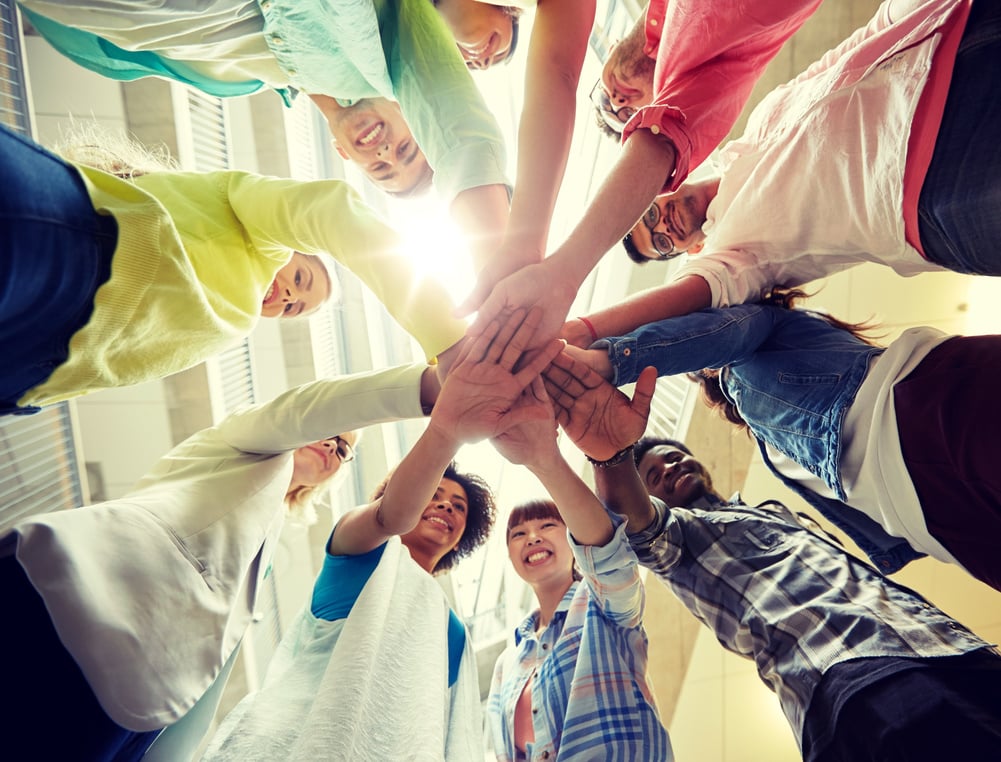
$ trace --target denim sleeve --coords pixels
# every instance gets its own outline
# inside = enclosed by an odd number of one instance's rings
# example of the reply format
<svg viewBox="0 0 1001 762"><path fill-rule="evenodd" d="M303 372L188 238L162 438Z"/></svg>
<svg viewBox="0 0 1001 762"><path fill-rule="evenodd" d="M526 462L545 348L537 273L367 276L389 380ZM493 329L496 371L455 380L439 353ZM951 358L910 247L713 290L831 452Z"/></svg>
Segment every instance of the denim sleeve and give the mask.
<svg viewBox="0 0 1001 762"><path fill-rule="evenodd" d="M613 369L612 383L616 386L634 382L645 367L654 365L661 376L696 371L705 368L719 368L740 362L750 357L771 334L781 310L775 307L754 304L701 311L648 324L624 336L601 339L591 346L607 350Z"/></svg>

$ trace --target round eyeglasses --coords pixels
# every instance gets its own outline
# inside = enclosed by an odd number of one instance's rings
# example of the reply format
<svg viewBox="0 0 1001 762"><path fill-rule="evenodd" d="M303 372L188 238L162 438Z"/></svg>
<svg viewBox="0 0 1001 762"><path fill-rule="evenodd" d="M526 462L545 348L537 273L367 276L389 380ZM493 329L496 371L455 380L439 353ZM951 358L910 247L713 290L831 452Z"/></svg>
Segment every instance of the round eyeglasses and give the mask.
<svg viewBox="0 0 1001 762"><path fill-rule="evenodd" d="M340 436L335 436L333 440L336 446L336 454L341 464L351 462L355 457L355 451L351 444Z"/></svg>
<svg viewBox="0 0 1001 762"><path fill-rule="evenodd" d="M662 215L659 206L655 201L643 215L642 220L650 233L652 245L659 259L666 260L681 255L681 251L677 250L673 241L666 233L654 231L656 226L660 221Z"/></svg>
<svg viewBox="0 0 1001 762"><path fill-rule="evenodd" d="M635 108L628 106L623 106L616 110L612 104L600 78L599 78L589 96L591 101L599 111L604 122L615 131L621 133L625 124L636 112Z"/></svg>

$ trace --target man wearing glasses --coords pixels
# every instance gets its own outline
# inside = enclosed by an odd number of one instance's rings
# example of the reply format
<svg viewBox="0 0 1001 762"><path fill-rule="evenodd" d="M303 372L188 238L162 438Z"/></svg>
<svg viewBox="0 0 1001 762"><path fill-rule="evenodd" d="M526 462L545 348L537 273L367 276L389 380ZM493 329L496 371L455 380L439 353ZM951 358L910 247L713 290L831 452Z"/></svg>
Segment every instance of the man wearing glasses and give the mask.
<svg viewBox="0 0 1001 762"><path fill-rule="evenodd" d="M623 134L624 148L615 167L567 240L542 262L525 267L495 284L482 279L473 295L460 306L460 315L480 310L472 331L478 331L505 308L540 306L545 315L533 343L538 344L559 333L580 284L604 254L625 235L658 193L678 189L691 170L703 162L733 126L762 70L784 43L818 7L821 0L759 0L753 4L710 2L703 0L651 0L646 15L640 18L626 39L617 44L604 68L601 86L592 93L609 128ZM706 299L705 284L697 285L688 301Z"/></svg>
<svg viewBox="0 0 1001 762"><path fill-rule="evenodd" d="M685 252L696 253L702 251L707 236L702 227L706 223L708 206L718 194L719 178L714 177L700 182L687 182L674 192L658 196L622 242L630 259L639 264L643 264L653 260L670 260Z"/></svg>

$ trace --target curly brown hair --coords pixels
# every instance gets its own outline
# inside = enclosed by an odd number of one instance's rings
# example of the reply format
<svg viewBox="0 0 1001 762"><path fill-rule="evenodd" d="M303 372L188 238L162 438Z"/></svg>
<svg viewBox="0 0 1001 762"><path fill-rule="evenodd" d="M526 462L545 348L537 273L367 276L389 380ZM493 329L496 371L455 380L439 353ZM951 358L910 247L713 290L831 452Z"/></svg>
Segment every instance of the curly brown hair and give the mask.
<svg viewBox="0 0 1001 762"><path fill-rule="evenodd" d="M712 409L716 410L724 419L742 429L750 436L750 428L733 403L723 391L720 379L720 370L707 368L702 370L687 374L689 378L700 385L704 402ZM810 311L810 314L825 321L834 327L846 331L862 342L874 346L878 346L871 334L877 328L876 324L869 321L857 323L849 323L824 313ZM761 299L760 303L786 309L795 309L795 303L812 295L799 289L775 287Z"/></svg>

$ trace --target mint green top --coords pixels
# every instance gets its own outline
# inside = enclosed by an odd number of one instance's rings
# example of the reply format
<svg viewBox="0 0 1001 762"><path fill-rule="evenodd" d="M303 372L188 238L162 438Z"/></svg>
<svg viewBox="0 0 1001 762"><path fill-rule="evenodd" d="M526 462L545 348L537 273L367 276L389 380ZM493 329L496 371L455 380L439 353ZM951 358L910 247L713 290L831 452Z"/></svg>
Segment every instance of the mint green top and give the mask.
<svg viewBox="0 0 1001 762"><path fill-rule="evenodd" d="M244 0L50 0L20 0L20 4L41 35L60 52L85 67L117 80L130 80L145 76L168 77L220 97L246 94L270 85L287 99L291 88L337 98L344 106L363 98L381 97L396 101L435 174L435 185L441 197L449 203L463 190L490 184L507 184L505 148L500 130L473 81L446 26L428 0L261 0L258 10ZM266 60L268 49L278 65ZM287 80L278 83L275 71Z"/></svg>

